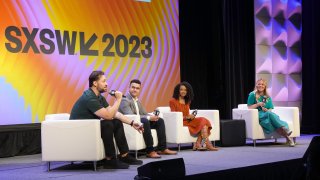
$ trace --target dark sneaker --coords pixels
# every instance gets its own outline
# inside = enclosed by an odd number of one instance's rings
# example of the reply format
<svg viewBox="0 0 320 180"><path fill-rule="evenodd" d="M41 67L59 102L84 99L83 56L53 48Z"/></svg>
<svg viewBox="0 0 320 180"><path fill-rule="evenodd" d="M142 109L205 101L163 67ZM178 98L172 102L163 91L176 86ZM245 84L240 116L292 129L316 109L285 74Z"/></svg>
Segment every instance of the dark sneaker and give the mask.
<svg viewBox="0 0 320 180"><path fill-rule="evenodd" d="M122 162L132 165L139 165L143 164L143 161L139 160L136 159L136 158L129 156L131 155L126 155L125 157L121 157L121 155L118 155L118 159Z"/></svg>
<svg viewBox="0 0 320 180"><path fill-rule="evenodd" d="M120 161L117 159L113 159L109 160L105 160L104 163L103 167L106 169L128 169L129 167L129 165Z"/></svg>
<svg viewBox="0 0 320 180"><path fill-rule="evenodd" d="M102 159L102 160L97 161L97 165L99 166L103 166L107 160L106 159Z"/></svg>
<svg viewBox="0 0 320 180"><path fill-rule="evenodd" d="M96 162L97 164L97 166L103 166L105 161L107 160L105 159L101 159L103 160L100 160ZM83 161L83 164L91 164L94 162L92 161Z"/></svg>

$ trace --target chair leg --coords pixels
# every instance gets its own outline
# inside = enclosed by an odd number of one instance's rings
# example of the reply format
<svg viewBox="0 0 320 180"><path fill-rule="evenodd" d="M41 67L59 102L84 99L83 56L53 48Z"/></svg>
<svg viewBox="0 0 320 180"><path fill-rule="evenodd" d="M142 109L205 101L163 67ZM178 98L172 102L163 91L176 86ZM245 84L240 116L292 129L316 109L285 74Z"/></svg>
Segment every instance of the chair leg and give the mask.
<svg viewBox="0 0 320 180"><path fill-rule="evenodd" d="M178 150L180 153L180 150L181 144L178 144Z"/></svg>
<svg viewBox="0 0 320 180"><path fill-rule="evenodd" d="M94 171L97 171L97 161L93 161Z"/></svg>
<svg viewBox="0 0 320 180"><path fill-rule="evenodd" d="M256 140L253 140L253 144L255 148L256 146Z"/></svg>
<svg viewBox="0 0 320 180"><path fill-rule="evenodd" d="M47 164L47 171L49 172L51 170L50 167L50 161L48 161Z"/></svg>
<svg viewBox="0 0 320 180"><path fill-rule="evenodd" d="M296 145L296 137L293 137L293 140Z"/></svg>
<svg viewBox="0 0 320 180"><path fill-rule="evenodd" d="M138 159L138 150L136 150L135 153L135 158Z"/></svg>
<svg viewBox="0 0 320 180"><path fill-rule="evenodd" d="M215 141L213 141L213 145L215 148Z"/></svg>

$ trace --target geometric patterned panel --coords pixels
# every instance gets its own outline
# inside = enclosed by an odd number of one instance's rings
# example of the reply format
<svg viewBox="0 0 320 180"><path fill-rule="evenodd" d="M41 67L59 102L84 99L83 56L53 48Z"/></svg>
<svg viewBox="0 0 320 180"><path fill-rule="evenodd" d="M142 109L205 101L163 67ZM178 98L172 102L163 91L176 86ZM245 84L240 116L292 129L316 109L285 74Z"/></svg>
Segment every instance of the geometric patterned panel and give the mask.
<svg viewBox="0 0 320 180"><path fill-rule="evenodd" d="M271 19L272 25L272 45L274 45L286 47L287 45L287 40L286 21L283 19L277 19L273 18Z"/></svg>
<svg viewBox="0 0 320 180"><path fill-rule="evenodd" d="M283 74L272 74L272 96L274 101L287 101L288 99L288 87L287 76Z"/></svg>
<svg viewBox="0 0 320 180"><path fill-rule="evenodd" d="M256 17L271 17L272 6L271 5L271 0L256 0L254 4L254 8Z"/></svg>
<svg viewBox="0 0 320 180"><path fill-rule="evenodd" d="M288 36L287 42L287 46L290 47L300 47L301 31L301 26L295 26L295 24L291 21L287 21L286 25L287 33L287 38Z"/></svg>
<svg viewBox="0 0 320 180"><path fill-rule="evenodd" d="M255 27L256 37L256 44L263 45L272 45L272 26L271 22L272 22L270 17L260 17L256 19Z"/></svg>
<svg viewBox="0 0 320 180"><path fill-rule="evenodd" d="M255 4L255 12L256 16L255 21L255 31L256 36L255 41L256 39L256 44L261 45L272 45L272 33L271 14L271 0L263 0L259 1L256 1Z"/></svg>
<svg viewBox="0 0 320 180"><path fill-rule="evenodd" d="M256 59L256 79L263 78L268 81L268 91L273 99L275 105L280 106L292 106L301 107L302 98L301 87L302 83L301 76L302 67L301 54L301 33L302 29L301 24L301 0L255 0L254 10L255 14L255 27Z"/></svg>
<svg viewBox="0 0 320 180"><path fill-rule="evenodd" d="M300 74L302 70L302 68L301 53L300 48L292 47L290 48L288 48L288 74Z"/></svg>
<svg viewBox="0 0 320 180"><path fill-rule="evenodd" d="M272 48L272 73L275 74L287 74L287 66L288 68L287 61L288 63L287 56L287 47L283 46L271 46Z"/></svg>
<svg viewBox="0 0 320 180"><path fill-rule="evenodd" d="M285 19L287 12L286 14L287 10L287 5L288 1L286 0L272 0L272 5L271 3L272 9L272 17L275 18L280 18Z"/></svg>
<svg viewBox="0 0 320 180"><path fill-rule="evenodd" d="M259 73L272 73L272 66L271 47L273 46L263 45L256 45L256 72Z"/></svg>
<svg viewBox="0 0 320 180"><path fill-rule="evenodd" d="M302 96L301 86L302 82L301 75L299 74L290 74L292 75L288 75L288 101L300 101L303 99L301 98Z"/></svg>

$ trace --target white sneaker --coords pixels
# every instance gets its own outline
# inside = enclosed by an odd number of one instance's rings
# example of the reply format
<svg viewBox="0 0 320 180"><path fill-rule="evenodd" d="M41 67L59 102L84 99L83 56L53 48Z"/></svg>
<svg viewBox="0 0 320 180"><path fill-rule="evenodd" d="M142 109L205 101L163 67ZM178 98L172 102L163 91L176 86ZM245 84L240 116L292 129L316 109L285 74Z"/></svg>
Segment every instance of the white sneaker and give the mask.
<svg viewBox="0 0 320 180"><path fill-rule="evenodd" d="M290 136L292 133L292 131L288 129L285 129L285 130L287 134L287 136Z"/></svg>
<svg viewBox="0 0 320 180"><path fill-rule="evenodd" d="M290 147L294 147L295 145L294 141L290 138L289 142L288 140L288 144Z"/></svg>

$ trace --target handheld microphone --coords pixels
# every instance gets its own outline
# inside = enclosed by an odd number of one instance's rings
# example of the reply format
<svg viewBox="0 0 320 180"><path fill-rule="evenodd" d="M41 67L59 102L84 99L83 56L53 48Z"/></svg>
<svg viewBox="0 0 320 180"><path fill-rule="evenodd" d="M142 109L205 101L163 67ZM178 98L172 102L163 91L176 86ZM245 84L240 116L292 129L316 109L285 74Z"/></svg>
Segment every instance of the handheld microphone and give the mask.
<svg viewBox="0 0 320 180"><path fill-rule="evenodd" d="M265 97L264 95L262 102L265 103L266 103L267 99L266 95Z"/></svg>
<svg viewBox="0 0 320 180"><path fill-rule="evenodd" d="M160 112L160 111L156 109L156 111L155 109L153 113L155 116L159 116Z"/></svg>
<svg viewBox="0 0 320 180"><path fill-rule="evenodd" d="M115 95L116 90L112 90L108 93L112 96L116 96ZM126 98L125 94L124 96L123 94L122 97Z"/></svg>
<svg viewBox="0 0 320 180"><path fill-rule="evenodd" d="M197 109L196 109L191 113L195 116L197 115Z"/></svg>

